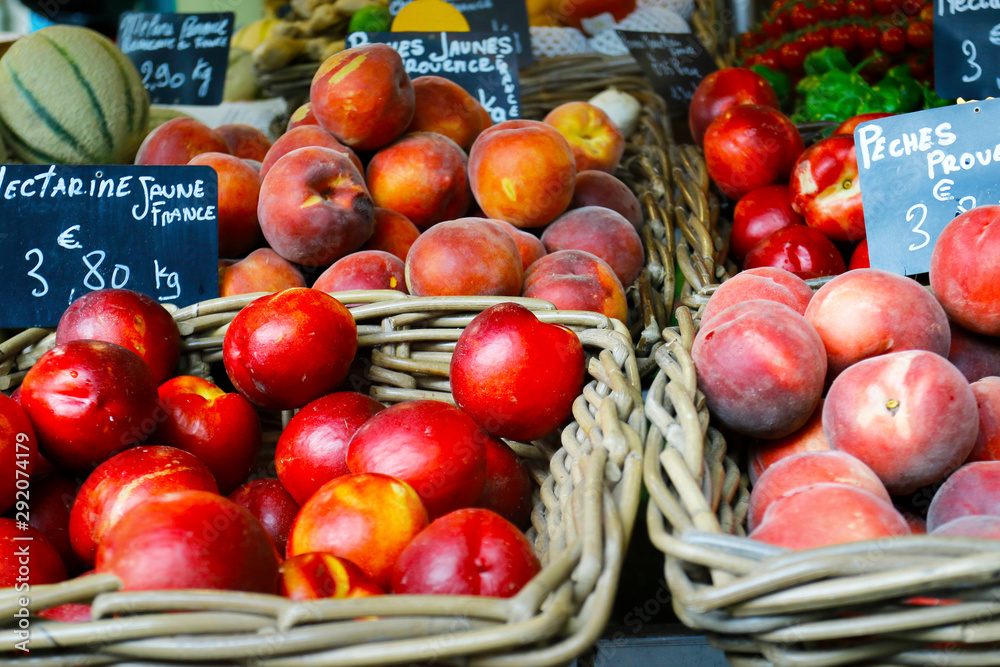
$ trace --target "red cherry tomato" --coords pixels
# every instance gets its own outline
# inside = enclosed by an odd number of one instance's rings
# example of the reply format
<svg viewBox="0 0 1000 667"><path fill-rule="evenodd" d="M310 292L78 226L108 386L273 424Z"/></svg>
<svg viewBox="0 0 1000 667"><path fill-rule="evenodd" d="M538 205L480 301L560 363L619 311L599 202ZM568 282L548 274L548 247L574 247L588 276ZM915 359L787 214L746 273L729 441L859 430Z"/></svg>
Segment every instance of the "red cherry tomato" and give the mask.
<svg viewBox="0 0 1000 667"><path fill-rule="evenodd" d="M933 44L933 29L929 24L918 21L915 21L908 26L906 30L906 41L913 49L921 49L930 48Z"/></svg>
<svg viewBox="0 0 1000 667"><path fill-rule="evenodd" d="M771 48L760 54L758 63L776 71L781 71L781 62L780 55L777 49Z"/></svg>
<svg viewBox="0 0 1000 667"><path fill-rule="evenodd" d="M883 78L892 65L892 61L886 53L876 50L872 51L862 51L861 56L861 60L868 60L867 64L863 67L859 73L869 84L873 84Z"/></svg>
<svg viewBox="0 0 1000 667"><path fill-rule="evenodd" d="M892 14L896 8L896 0L872 0L872 6L875 13L882 16L888 16Z"/></svg>
<svg viewBox="0 0 1000 667"><path fill-rule="evenodd" d="M766 40L766 35L759 31L752 31L741 34L741 46L744 51L752 50L761 44Z"/></svg>
<svg viewBox="0 0 1000 667"><path fill-rule="evenodd" d="M900 7L905 15L912 18L918 14L923 4L923 0L902 0Z"/></svg>
<svg viewBox="0 0 1000 667"><path fill-rule="evenodd" d="M892 26L887 28L882 32L880 40L880 46L882 50L891 55L898 54L905 50L907 43L907 37L903 29L897 26Z"/></svg>
<svg viewBox="0 0 1000 667"><path fill-rule="evenodd" d="M870 0L848 0L845 11L845 15L849 17L858 17L867 18L872 15L872 6Z"/></svg>
<svg viewBox="0 0 1000 667"><path fill-rule="evenodd" d="M782 11L775 15L771 22L773 27L773 30L777 32L777 36L780 36L788 32L793 28L787 11Z"/></svg>
<svg viewBox="0 0 1000 667"><path fill-rule="evenodd" d="M819 20L821 16L820 11L817 7L799 3L792 7L790 14L790 20L793 27L797 30L805 28L816 24Z"/></svg>
<svg viewBox="0 0 1000 667"><path fill-rule="evenodd" d="M830 46L831 32L829 27L821 26L804 35L802 39L808 51L811 52L825 47Z"/></svg>
<svg viewBox="0 0 1000 667"><path fill-rule="evenodd" d="M856 30L857 45L863 50L867 51L880 47L881 36L878 29L873 26L859 26Z"/></svg>
<svg viewBox="0 0 1000 667"><path fill-rule="evenodd" d="M843 17L845 9L845 6L843 0L824 0L818 5L822 18L825 20L835 21Z"/></svg>
<svg viewBox="0 0 1000 667"><path fill-rule="evenodd" d="M779 39L782 33L775 20L763 20L761 27L765 34L771 39Z"/></svg>
<svg viewBox="0 0 1000 667"><path fill-rule="evenodd" d="M830 41L832 46L841 48L848 52L852 51L857 44L857 27L849 24L836 27L831 32Z"/></svg>
<svg viewBox="0 0 1000 667"><path fill-rule="evenodd" d="M801 41L797 40L785 44L780 47L779 52L780 60L783 68L791 72L798 72L802 70L805 57L809 54L805 44Z"/></svg>
<svg viewBox="0 0 1000 667"><path fill-rule="evenodd" d="M934 11L934 7L932 3L924 3L919 10L918 17L921 21L929 25L933 25Z"/></svg>
<svg viewBox="0 0 1000 667"><path fill-rule="evenodd" d="M912 53L907 56L905 63L909 66L911 76L918 80L924 79L931 73L932 65L933 64L927 53Z"/></svg>

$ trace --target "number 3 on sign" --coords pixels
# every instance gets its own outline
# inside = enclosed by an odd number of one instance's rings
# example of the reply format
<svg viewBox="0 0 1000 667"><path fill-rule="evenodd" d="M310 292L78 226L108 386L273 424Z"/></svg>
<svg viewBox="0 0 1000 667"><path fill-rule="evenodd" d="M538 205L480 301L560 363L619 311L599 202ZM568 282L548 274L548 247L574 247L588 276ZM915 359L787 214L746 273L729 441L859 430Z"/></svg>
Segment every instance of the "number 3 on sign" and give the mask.
<svg viewBox="0 0 1000 667"><path fill-rule="evenodd" d="M971 40L966 39L962 43L962 51L964 55L968 56L967 62L975 71L974 75L962 75L962 81L968 83L973 82L979 79L982 73L982 67L976 62L977 52L975 45Z"/></svg>
<svg viewBox="0 0 1000 667"><path fill-rule="evenodd" d="M33 289L31 294L36 297L44 296L50 290L47 281L37 271L41 268L44 259L42 251L37 248L33 248L25 254L25 260L31 261L32 256L35 256L37 260L36 264L27 273L27 275L38 280L42 285Z"/></svg>
<svg viewBox="0 0 1000 667"><path fill-rule="evenodd" d="M919 215L919 219L912 228L911 231L924 237L923 241L918 244L914 243L909 246L909 251L915 251L927 246L930 241L930 235L924 230L920 228L926 219L927 211L927 207L923 204L916 204L907 211L906 218L907 222L913 222L914 217Z"/></svg>

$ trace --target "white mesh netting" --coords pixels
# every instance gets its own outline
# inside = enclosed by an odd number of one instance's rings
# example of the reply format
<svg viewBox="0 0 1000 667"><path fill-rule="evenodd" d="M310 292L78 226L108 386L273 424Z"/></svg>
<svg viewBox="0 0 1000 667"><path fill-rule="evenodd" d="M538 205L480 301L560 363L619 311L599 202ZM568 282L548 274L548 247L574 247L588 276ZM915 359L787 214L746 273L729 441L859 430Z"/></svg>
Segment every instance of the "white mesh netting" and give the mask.
<svg viewBox="0 0 1000 667"><path fill-rule="evenodd" d="M668 9L653 7L639 7L616 25L618 29L652 32L679 33L691 33L690 28L685 20L676 12ZM609 55L626 55L629 51L613 29L608 29L588 41L590 50Z"/></svg>
<svg viewBox="0 0 1000 667"><path fill-rule="evenodd" d="M576 29L568 27L547 27L531 26L530 33L532 44L532 52L535 57L549 57L590 52L591 49L586 38L582 32Z"/></svg>

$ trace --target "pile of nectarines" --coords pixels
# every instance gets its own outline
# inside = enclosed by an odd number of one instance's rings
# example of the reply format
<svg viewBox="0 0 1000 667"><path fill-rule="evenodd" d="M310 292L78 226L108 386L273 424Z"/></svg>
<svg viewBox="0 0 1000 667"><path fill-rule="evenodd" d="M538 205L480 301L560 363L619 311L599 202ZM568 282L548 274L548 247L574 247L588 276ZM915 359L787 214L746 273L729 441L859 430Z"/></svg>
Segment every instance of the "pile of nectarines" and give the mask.
<svg viewBox="0 0 1000 667"><path fill-rule="evenodd" d="M504 302L480 312L459 336L451 363L455 404L432 400L411 400L388 406L342 387L358 348L357 326L349 308L321 289L298 287L257 297L231 319L222 342L223 369L234 391L198 376L174 375L182 345L178 327L168 312L152 298L124 289L98 290L77 299L64 314L57 329L56 345L37 359L12 397L0 396L0 496L0 587L54 583L89 570L116 575L126 590L175 589L227 589L286 595L293 599L366 596L388 593L512 596L540 571L541 563L524 531L530 523L535 485L527 466L501 437L525 441L549 437L570 420L574 403L583 393L585 359L582 340L568 327L542 322L523 306ZM270 458L263 454L262 419L271 410L293 410ZM84 604L44 610L43 615L56 620L90 620ZM31 539L31 571L23 576L17 550L26 537ZM498 224L484 228L506 242L517 256L513 241Z"/></svg>
<svg viewBox="0 0 1000 667"><path fill-rule="evenodd" d="M309 102L291 115L286 132L274 141L248 125L207 126L186 116L169 121L147 135L136 163L209 166L217 173L221 295L260 293L223 329L221 382L176 372L183 342L172 316L156 301L130 290L97 290L73 302L58 325L56 345L35 362L12 397L0 394L0 463L11 472L1 483L0 586L17 584L16 535L28 533L34 541L30 585L55 582L91 569L121 577L125 589L214 588L279 593L295 599L368 595L390 592L511 596L542 567L523 530L530 524L535 484L528 468L501 437L524 442L550 437L569 420L584 387L584 346L573 330L541 321L523 307L506 302L480 313L457 341L451 365L455 404L420 399L387 406L344 387L358 348L357 326L349 308L329 293L350 290L393 289L416 295L533 295L565 308L591 310L626 320L625 290L643 268L642 213L635 195L614 175L625 146L621 131L599 107L581 101L557 107L544 121L515 120L494 125L483 107L465 90L439 77L408 78L398 53L381 44L341 52L324 63L313 80ZM271 460L263 451L263 418L276 421L275 411L290 411ZM85 605L43 611L50 619L87 620ZM30 500L14 493L30 481Z"/></svg>
<svg viewBox="0 0 1000 667"><path fill-rule="evenodd" d="M749 537L792 548L805 548L861 539L921 532L1000 538L1000 495L996 482L1000 457L1000 279L995 258L1000 250L1000 206L983 206L963 213L946 226L933 250L929 289L910 278L870 268L852 269L829 280L814 293L802 279L783 269L768 267L745 270L720 285L705 305L691 353L711 415L736 440L744 436L752 487L748 521Z"/></svg>
<svg viewBox="0 0 1000 667"><path fill-rule="evenodd" d="M703 147L707 171L720 191L735 202L729 252L730 258L743 269L767 266L783 268L805 278L837 275L850 268L869 267L868 249L853 131L860 122L891 115L883 113L854 116L835 128L831 135L806 148L797 127L780 110L774 90L764 78L747 68L725 68L704 77L693 97L688 120L694 140Z"/></svg>
<svg viewBox="0 0 1000 667"><path fill-rule="evenodd" d="M462 295L530 296L549 300L562 309L591 310L626 321L625 289L635 281L644 264L641 206L632 191L613 175L626 148L623 133L602 109L585 101L560 104L541 121L511 120L494 125L481 103L455 83L433 75L410 79L396 50L376 43L343 51L324 62L312 80L309 101L292 114L286 132L271 144L260 132L239 124L212 129L188 117L169 121L147 136L135 159L138 164L187 164L212 166L219 174L220 293L226 295L308 286L331 292L358 289L393 289L419 296Z"/></svg>

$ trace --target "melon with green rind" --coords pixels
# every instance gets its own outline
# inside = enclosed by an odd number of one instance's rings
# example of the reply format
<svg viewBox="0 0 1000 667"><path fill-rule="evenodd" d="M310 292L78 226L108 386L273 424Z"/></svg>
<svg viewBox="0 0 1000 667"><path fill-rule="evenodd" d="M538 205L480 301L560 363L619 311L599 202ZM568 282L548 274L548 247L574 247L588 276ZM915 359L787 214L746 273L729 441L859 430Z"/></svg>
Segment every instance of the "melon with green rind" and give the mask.
<svg viewBox="0 0 1000 667"><path fill-rule="evenodd" d="M149 96L133 63L107 37L87 28L64 25L47 27L18 39L0 61L0 124L5 142L12 152L27 163L46 164L131 164L146 131L149 109Z"/></svg>

